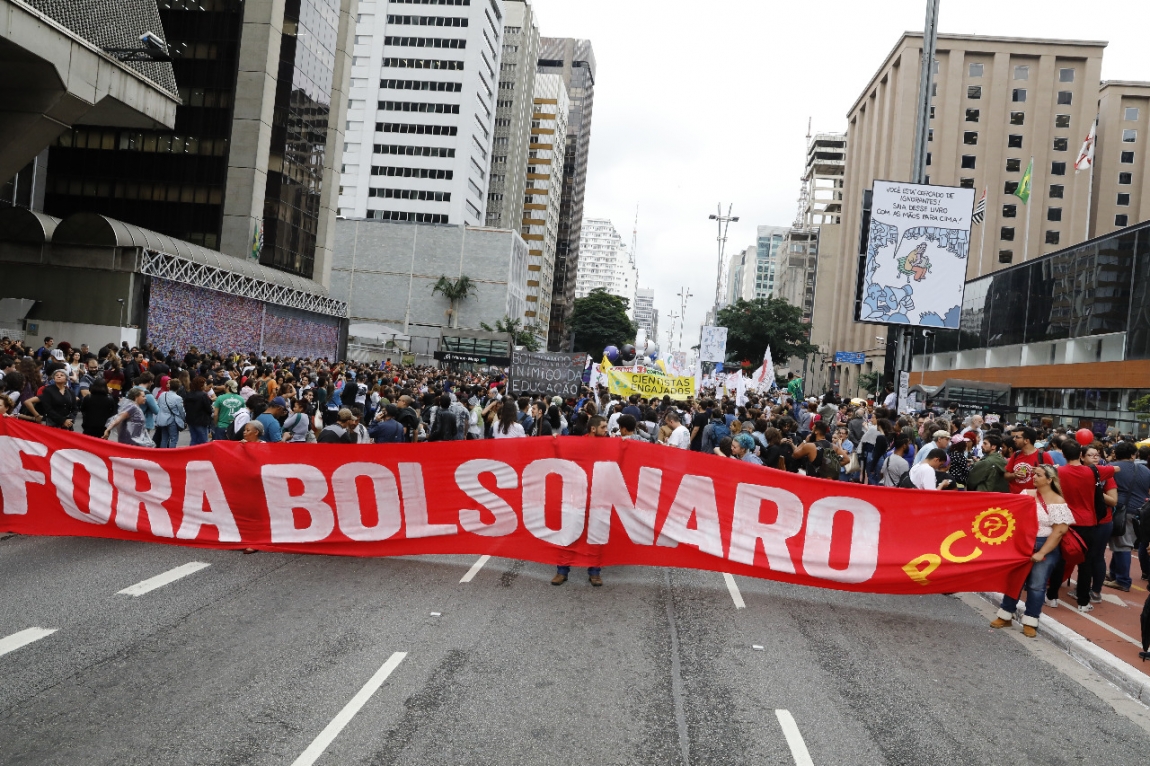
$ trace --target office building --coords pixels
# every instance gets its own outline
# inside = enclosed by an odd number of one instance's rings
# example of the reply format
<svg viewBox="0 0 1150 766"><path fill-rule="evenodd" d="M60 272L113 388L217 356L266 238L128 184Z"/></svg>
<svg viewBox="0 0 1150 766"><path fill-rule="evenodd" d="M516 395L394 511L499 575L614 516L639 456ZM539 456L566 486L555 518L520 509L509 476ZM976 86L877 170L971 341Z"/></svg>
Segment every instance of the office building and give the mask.
<svg viewBox="0 0 1150 766"><path fill-rule="evenodd" d="M655 300L655 290L641 288L636 291L634 309L634 320L640 328L645 329L649 338L658 342L658 328L659 313L654 304Z"/></svg>
<svg viewBox="0 0 1150 766"><path fill-rule="evenodd" d="M575 283L574 298L585 297L595 289L602 289L611 294L624 298L628 301L628 315L634 318L638 273L632 256L610 219L588 218L583 220L580 227L581 237L579 244L580 260L578 275Z"/></svg>
<svg viewBox="0 0 1150 766"><path fill-rule="evenodd" d="M564 82L559 75L539 73L534 79L534 92L524 189L520 230L529 247L527 294L528 306L524 315L524 324L534 330L544 342L547 337L553 305L553 288L561 210L569 102Z"/></svg>
<svg viewBox="0 0 1150 766"><path fill-rule="evenodd" d="M808 146L803 181L803 208L801 213L805 228L817 227L825 224L837 224L841 222L844 178L846 161L846 135L837 133L822 133L808 137Z"/></svg>
<svg viewBox="0 0 1150 766"><path fill-rule="evenodd" d="M746 300L752 300L755 296L755 287L758 276L758 245L733 254L728 271L724 305L732 304L741 299Z"/></svg>
<svg viewBox="0 0 1150 766"><path fill-rule="evenodd" d="M1147 148L1150 137L1150 82L1107 81L1101 85L1099 107L1099 125L1093 170L1094 182L1091 204L1092 236L1104 235L1130 225L1150 220L1150 152Z"/></svg>
<svg viewBox="0 0 1150 766"><path fill-rule="evenodd" d="M562 38L542 38L540 48L539 73L562 75L570 101L567 141L564 165L563 195L560 213L548 346L553 351L570 348L573 339L566 325L572 309L579 267L581 231L591 133L596 65L591 41Z"/></svg>
<svg viewBox="0 0 1150 766"><path fill-rule="evenodd" d="M1150 432L1150 421L1135 410L1135 402L1146 395L1150 374L1150 222L1144 222L967 282L958 330L938 330L928 339L917 335L910 383L924 386L924 394L981 406L1003 417L1039 423L1045 418L1074 429L1089 428L1102 435L1110 428L1145 439Z"/></svg>
<svg viewBox="0 0 1150 766"><path fill-rule="evenodd" d="M60 218L84 211L98 213L233 256L242 257L322 283L327 279L338 185L336 151L341 144L351 7L356 0L298 0L282 3L271 0L215 0L209 3L163 0L158 13L174 57L172 63L180 99L174 130L141 129L113 119L62 133L49 151L44 210Z"/></svg>
<svg viewBox="0 0 1150 766"><path fill-rule="evenodd" d="M486 227L519 230L522 217L522 199L527 188L527 165L540 38L533 7L527 0L504 0L505 27L498 88L486 218ZM548 324L543 321L544 332Z"/></svg>
<svg viewBox="0 0 1150 766"><path fill-rule="evenodd" d="M109 48L144 50L140 37L147 32L163 32L155 0L92 0L83 4L49 0L0 0L0 44L4 49L4 77L0 87L0 204L43 211L47 147L64 131L76 124L101 123L113 118L137 128L171 128L176 118L177 90L171 63L149 59L162 51L148 48L148 55L122 56L139 60L121 61L119 56L105 51Z"/></svg>
<svg viewBox="0 0 1150 766"><path fill-rule="evenodd" d="M389 1L360 2L355 34L339 210L344 218L482 226L485 221L503 42L504 0L453 0L442 2Z"/></svg>
<svg viewBox="0 0 1150 766"><path fill-rule="evenodd" d="M371 219L367 220L338 220L332 281L332 295L347 303L350 326L371 325L399 340L422 363L429 363L445 337L457 337L460 332L482 332L482 323L492 327L504 317L522 317L527 307L528 248L517 232L459 225L422 226ZM477 290L453 307L442 295L431 291L442 275L453 281L464 275L470 277Z"/></svg>
<svg viewBox="0 0 1150 766"><path fill-rule="evenodd" d="M753 298L763 298L774 297L776 286L778 257L788 230L786 227L764 226L759 226L757 230L757 240Z"/></svg>

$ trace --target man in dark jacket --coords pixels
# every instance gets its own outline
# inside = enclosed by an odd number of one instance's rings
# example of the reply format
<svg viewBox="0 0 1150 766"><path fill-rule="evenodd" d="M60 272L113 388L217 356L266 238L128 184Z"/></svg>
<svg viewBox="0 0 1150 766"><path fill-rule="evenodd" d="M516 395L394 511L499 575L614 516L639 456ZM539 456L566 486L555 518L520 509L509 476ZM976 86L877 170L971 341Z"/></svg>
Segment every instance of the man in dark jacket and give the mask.
<svg viewBox="0 0 1150 766"><path fill-rule="evenodd" d="M1009 483L1005 476L1006 470L1006 460L1001 454L1002 441L1001 437L995 434L987 434L984 438L982 444L983 457L973 465L969 472L966 485L967 491L998 492L1006 493L1010 491Z"/></svg>
<svg viewBox="0 0 1150 766"><path fill-rule="evenodd" d="M449 395L445 394L438 399L438 407L431 412L431 422L429 432L428 441L453 441L457 439L458 431L458 420L456 414L451 411L451 399Z"/></svg>

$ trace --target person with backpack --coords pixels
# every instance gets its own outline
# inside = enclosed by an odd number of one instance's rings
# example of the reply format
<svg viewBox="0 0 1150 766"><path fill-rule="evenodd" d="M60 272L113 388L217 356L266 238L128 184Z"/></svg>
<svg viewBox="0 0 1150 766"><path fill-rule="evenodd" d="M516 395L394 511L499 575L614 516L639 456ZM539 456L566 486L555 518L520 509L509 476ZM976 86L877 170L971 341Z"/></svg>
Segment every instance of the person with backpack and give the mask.
<svg viewBox="0 0 1150 766"><path fill-rule="evenodd" d="M984 437L982 443L982 457L974 463L969 472L967 479L967 491L986 492L998 492L1005 493L1010 492L1010 486L1006 476L1007 462L1000 452L1003 445L1002 437L993 433L987 433Z"/></svg>
<svg viewBox="0 0 1150 766"><path fill-rule="evenodd" d="M880 470L883 487L892 487L911 488L910 473L911 467L906 458L909 449L910 441L909 437L904 434L898 434L893 441L894 449L884 460Z"/></svg>
<svg viewBox="0 0 1150 766"><path fill-rule="evenodd" d="M307 409L307 402L303 399L297 399L292 402L292 414L285 419L282 428L282 440L286 443L300 443L315 442L316 438L313 429L312 418Z"/></svg>
<svg viewBox="0 0 1150 766"><path fill-rule="evenodd" d="M451 400L450 395L444 394L438 398L438 406L431 411L428 441L453 441L458 439L459 423L456 415L451 409Z"/></svg>
<svg viewBox="0 0 1150 766"><path fill-rule="evenodd" d="M1111 555L1109 568L1103 586L1129 593L1132 583L1130 575L1132 552L1138 537L1137 532L1138 520L1150 496L1150 469L1144 464L1138 464L1133 461L1138 449L1130 441L1123 441L1114 446L1115 461L1111 465L1117 469L1114 479L1118 490L1118 503L1115 507L1113 531L1109 543Z"/></svg>
<svg viewBox="0 0 1150 766"><path fill-rule="evenodd" d="M238 383L234 380L227 380L224 384L224 393L216 398L213 403L213 437L219 439L226 439L226 433L236 413L245 407L245 400L238 392Z"/></svg>
<svg viewBox="0 0 1150 766"><path fill-rule="evenodd" d="M179 435L186 427L186 414L183 399L180 395L181 384L178 379L170 379L168 390L160 394L157 400L158 413L155 419L156 428L161 434L159 448L175 448L178 444Z"/></svg>
<svg viewBox="0 0 1150 766"><path fill-rule="evenodd" d="M794 449L792 456L799 468L808 476L834 480L839 479L839 470L847 453L827 439L827 424L820 421L813 424L811 434L806 441Z"/></svg>
<svg viewBox="0 0 1150 766"><path fill-rule="evenodd" d="M716 407L712 412L712 416L710 421L703 430L702 439L702 451L707 454L713 454L715 449L719 446L722 439L731 437L731 430L721 410Z"/></svg>

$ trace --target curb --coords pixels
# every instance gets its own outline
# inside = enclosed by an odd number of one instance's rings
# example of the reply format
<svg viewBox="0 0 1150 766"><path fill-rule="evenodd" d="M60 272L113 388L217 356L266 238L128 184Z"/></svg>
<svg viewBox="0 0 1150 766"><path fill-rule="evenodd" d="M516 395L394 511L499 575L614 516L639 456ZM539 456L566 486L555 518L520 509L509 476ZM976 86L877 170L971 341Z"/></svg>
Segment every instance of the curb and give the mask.
<svg viewBox="0 0 1150 766"><path fill-rule="evenodd" d="M1044 611L1041 617L1039 636L1065 651L1073 658L1091 669L1141 703L1150 705L1150 678L1051 617ZM976 594L997 608L1003 598L1001 593L981 592Z"/></svg>

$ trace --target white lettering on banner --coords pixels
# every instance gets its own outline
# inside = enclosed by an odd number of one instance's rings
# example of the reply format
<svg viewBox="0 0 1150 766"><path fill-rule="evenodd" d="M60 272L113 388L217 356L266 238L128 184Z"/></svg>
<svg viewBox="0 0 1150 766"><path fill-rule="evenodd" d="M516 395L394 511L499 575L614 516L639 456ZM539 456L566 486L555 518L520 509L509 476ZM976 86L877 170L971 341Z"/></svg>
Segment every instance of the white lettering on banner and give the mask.
<svg viewBox="0 0 1150 766"><path fill-rule="evenodd" d="M398 465L403 501L403 514L406 526L405 536L410 539L458 534L458 526L454 524L430 524L428 520L428 510L422 468L420 463L402 463Z"/></svg>
<svg viewBox="0 0 1150 766"><path fill-rule="evenodd" d="M322 471L316 467L304 464L262 465L261 475L269 517L271 543L300 543L321 541L328 537L335 527L333 509L324 501L328 491L328 482ZM308 515L308 526L301 528L296 526L295 510L305 511ZM296 482L302 485L302 493L293 494L289 482Z"/></svg>
<svg viewBox="0 0 1150 766"><path fill-rule="evenodd" d="M39 457L47 456L48 449L44 444L8 436L0 436L0 496L3 500L3 513L9 515L27 515L28 508L26 484L33 483L44 486L46 479L43 473L27 469L23 466L22 455L27 454Z"/></svg>
<svg viewBox="0 0 1150 766"><path fill-rule="evenodd" d="M582 536L586 522L588 481L586 473L580 465L572 461L554 458L534 460L523 471L522 512L524 527L538 539L560 546L570 545ZM561 526L559 530L548 528L546 521L546 506L547 478L551 475L558 475L562 480L561 507Z"/></svg>
<svg viewBox="0 0 1150 766"><path fill-rule="evenodd" d="M729 559L753 567L757 544L761 541L769 570L795 574L795 567L786 542L799 533L802 527L804 512L802 501L793 493L779 488L747 484L739 484L736 490L729 555ZM764 501L773 503L777 510L776 520L768 525L761 522L761 508Z"/></svg>
<svg viewBox="0 0 1150 766"><path fill-rule="evenodd" d="M646 467L640 469L638 488L634 502L618 464L610 462L595 462L592 475L587 541L591 544L606 544L609 538L612 510L617 513L631 541L639 545L653 545L662 474L662 470Z"/></svg>
<svg viewBox="0 0 1150 766"><path fill-rule="evenodd" d="M373 463L350 463L337 468L332 477L333 495L340 531L350 539L362 542L377 541L387 539L399 532L402 526L399 491L394 474L383 466ZM370 479L373 488L378 519L375 525L369 527L364 524L359 488L357 480L362 477Z"/></svg>
<svg viewBox="0 0 1150 766"><path fill-rule="evenodd" d="M192 461L187 464L185 475L185 489L182 521L176 535L178 539L194 540L198 537L201 527L205 525L217 527L219 543L240 542L241 537L221 483L212 463L205 461Z"/></svg>
<svg viewBox="0 0 1150 766"><path fill-rule="evenodd" d="M846 583L861 583L871 579L877 568L881 515L877 508L861 499L846 497L831 497L820 499L811 505L808 513L803 555L803 566L809 576ZM848 512L853 517L847 567L841 570L832 568L829 563L835 515Z"/></svg>
<svg viewBox="0 0 1150 766"><path fill-rule="evenodd" d="M106 464L100 457L82 450L67 449L54 452L50 461L51 478L63 510L70 516L78 520L99 525L106 524L112 516L112 503L113 493ZM76 465L82 466L89 477L88 491L83 503L86 510L82 510L76 501L75 470Z"/></svg>
<svg viewBox="0 0 1150 766"><path fill-rule="evenodd" d="M111 457L113 482L117 493L115 520L116 526L126 531L138 532L138 519L141 506L146 514L152 536L170 538L174 537L170 515L162 504L171 497L172 489L170 478L165 470L157 463L147 460L115 457ZM139 474L147 476L147 489L140 489L138 484Z"/></svg>
<svg viewBox="0 0 1150 766"><path fill-rule="evenodd" d="M709 477L686 475L682 480L668 515L660 532L657 545L667 547L677 547L680 542L696 546L700 551L720 558L724 556L722 539L713 482ZM695 527L689 527L692 517L695 521Z"/></svg>
<svg viewBox="0 0 1150 766"><path fill-rule="evenodd" d="M517 472L508 464L500 461L483 459L474 459L461 464L455 471L455 481L460 490L495 517L492 524L484 523L481 510L463 509L459 511L460 526L467 532L488 537L498 537L512 534L518 527L518 514L505 500L482 485L478 477L486 472L495 476L497 488L506 490L519 488L519 478Z"/></svg>

